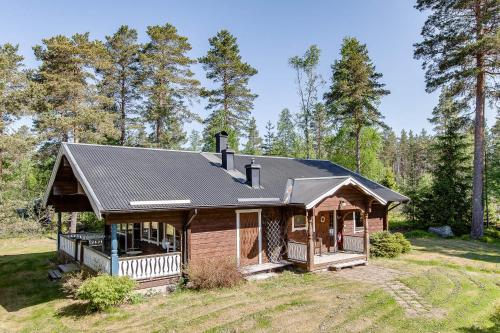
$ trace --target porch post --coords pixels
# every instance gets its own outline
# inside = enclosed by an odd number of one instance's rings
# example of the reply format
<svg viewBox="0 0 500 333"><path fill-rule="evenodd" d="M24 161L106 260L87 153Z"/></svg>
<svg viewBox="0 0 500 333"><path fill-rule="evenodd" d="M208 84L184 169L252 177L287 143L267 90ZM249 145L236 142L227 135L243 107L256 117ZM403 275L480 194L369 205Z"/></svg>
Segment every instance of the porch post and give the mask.
<svg viewBox="0 0 500 333"><path fill-rule="evenodd" d="M57 249L59 252L60 244L60 238L62 226L62 214L63 213L59 212L57 214Z"/></svg>
<svg viewBox="0 0 500 333"><path fill-rule="evenodd" d="M118 269L119 265L118 264L118 250L117 229L117 224L111 224L111 266L110 264L111 270L111 275L116 276L114 275L118 275Z"/></svg>
<svg viewBox="0 0 500 333"><path fill-rule="evenodd" d="M314 268L314 247L313 232L314 214L313 217L313 222L309 221L309 218L306 209L306 220L308 228L307 233L307 270L311 272Z"/></svg>
<svg viewBox="0 0 500 333"><path fill-rule="evenodd" d="M364 254L366 255L367 261L368 259L370 254L369 247L369 241L368 226L369 228L368 221L368 213L366 212L363 213L364 229Z"/></svg>

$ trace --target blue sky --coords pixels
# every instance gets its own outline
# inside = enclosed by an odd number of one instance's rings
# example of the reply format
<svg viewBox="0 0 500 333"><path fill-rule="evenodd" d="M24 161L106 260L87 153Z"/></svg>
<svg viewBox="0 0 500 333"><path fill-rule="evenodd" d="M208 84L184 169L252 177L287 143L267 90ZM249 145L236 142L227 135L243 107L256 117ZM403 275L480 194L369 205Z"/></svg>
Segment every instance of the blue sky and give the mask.
<svg viewBox="0 0 500 333"><path fill-rule="evenodd" d="M14 1L0 0L0 43L17 43L28 67L35 67L37 63L33 55L32 46L40 44L42 39L58 34L70 35L74 33L89 31L92 38L100 39L115 32L120 25L126 24L138 30L141 41L146 41L145 29L149 25L164 24L168 22L176 26L180 34L187 36L193 48L190 55L195 58L204 55L208 48L208 39L221 29L227 29L237 37L243 59L260 71L250 82L251 89L258 94L253 113L263 135L265 123L270 120L275 124L279 111L286 107L296 113L299 105L293 73L287 62L289 57L302 54L312 44L316 44L322 49L320 71L327 83L322 90L328 89L331 71L330 66L338 56L343 36L353 36L367 44L369 53L391 94L383 99L380 109L388 125L398 132L403 128L418 131L431 128L427 120L437 101L437 94L425 93L424 73L419 61L413 59L413 44L420 39L419 33L426 16L413 8L414 1L392 0L377 1L371 0L329 1L265 1L91 1ZM201 65L194 68L197 77L203 84L207 84ZM207 114L203 100L192 108L203 116ZM488 119L493 120L493 111L489 110ZM188 125L195 128L201 129L201 125Z"/></svg>

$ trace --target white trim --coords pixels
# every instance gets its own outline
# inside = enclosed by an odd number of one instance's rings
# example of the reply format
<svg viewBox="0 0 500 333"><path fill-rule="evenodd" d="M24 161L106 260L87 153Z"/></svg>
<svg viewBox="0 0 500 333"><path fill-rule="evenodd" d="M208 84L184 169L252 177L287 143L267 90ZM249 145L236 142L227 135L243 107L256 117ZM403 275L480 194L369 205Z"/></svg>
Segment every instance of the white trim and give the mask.
<svg viewBox="0 0 500 333"><path fill-rule="evenodd" d="M315 199L306 205L306 209L310 209L323 200L323 199L332 195L338 190L342 187L348 185L353 185L357 186L366 193L374 197L377 201L383 205L386 205L387 202L375 193L367 188L359 182L352 178L353 177L349 177L339 184L323 194L319 196Z"/></svg>
<svg viewBox="0 0 500 333"><path fill-rule="evenodd" d="M151 221L147 221L149 222L140 222L140 241L142 241L153 244L160 245L160 239L159 241L160 233L159 231L160 227L160 223L162 222ZM157 238L156 236L156 241L153 240L149 238L151 233L151 223L155 223L153 222L157 223L158 227ZM143 226L145 223L149 223L148 234L148 238L143 238Z"/></svg>
<svg viewBox="0 0 500 333"><path fill-rule="evenodd" d="M130 201L130 205L134 206L139 205L162 205L181 204L190 204L192 200L188 199L184 199L186 200L162 200L142 201Z"/></svg>
<svg viewBox="0 0 500 333"><path fill-rule="evenodd" d="M258 247L259 249L258 264L262 264L262 209L242 209L240 210L235 210L236 216L236 247L237 255L236 253L237 263L237 267L240 267L240 213L258 213Z"/></svg>
<svg viewBox="0 0 500 333"><path fill-rule="evenodd" d="M240 202L273 202L280 201L280 198L238 198L237 201Z"/></svg>
<svg viewBox="0 0 500 333"><path fill-rule="evenodd" d="M307 216L304 214L293 214L292 217L292 232L304 230L307 230L307 223L308 225ZM305 224L305 226L303 227L295 227L295 224L294 219L295 215L299 215L304 216Z"/></svg>

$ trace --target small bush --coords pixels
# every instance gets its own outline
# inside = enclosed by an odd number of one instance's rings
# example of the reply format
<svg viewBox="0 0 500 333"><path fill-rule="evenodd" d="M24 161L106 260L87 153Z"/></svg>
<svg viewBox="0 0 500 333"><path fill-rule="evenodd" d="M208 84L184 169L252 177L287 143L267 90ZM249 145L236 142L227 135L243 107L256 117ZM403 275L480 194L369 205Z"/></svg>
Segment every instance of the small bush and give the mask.
<svg viewBox="0 0 500 333"><path fill-rule="evenodd" d="M376 257L383 257L392 258L396 257L400 254L409 252L411 249L411 245L406 239L403 234L399 233L392 234L387 231L382 231L371 234L370 239L370 252L371 256Z"/></svg>
<svg viewBox="0 0 500 333"><path fill-rule="evenodd" d="M189 264L185 272L187 274L189 281L186 286L195 289L208 289L228 287L232 287L240 283L243 279L242 275L237 268L234 260L227 258L215 258L211 259L200 260L189 263Z"/></svg>
<svg viewBox="0 0 500 333"><path fill-rule="evenodd" d="M61 288L65 294L73 298L77 298L77 294L78 290L85 280L86 280L92 276L88 271L80 270L82 271L76 271L64 274L61 280Z"/></svg>
<svg viewBox="0 0 500 333"><path fill-rule="evenodd" d="M89 302L90 309L99 311L121 304L129 298L136 285L136 282L128 277L118 277L106 275L101 275L94 277L87 280L81 285L77 292L77 296L79 299L86 300Z"/></svg>

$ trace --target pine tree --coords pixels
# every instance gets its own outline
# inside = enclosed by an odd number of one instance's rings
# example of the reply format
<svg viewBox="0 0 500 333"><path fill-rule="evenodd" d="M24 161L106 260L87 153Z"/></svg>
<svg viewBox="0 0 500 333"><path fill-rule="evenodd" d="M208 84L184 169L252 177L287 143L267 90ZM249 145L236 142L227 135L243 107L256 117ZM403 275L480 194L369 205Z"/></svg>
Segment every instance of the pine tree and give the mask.
<svg viewBox="0 0 500 333"><path fill-rule="evenodd" d="M279 119L277 123L277 131L273 148L274 154L287 157L295 155L296 151L295 152L296 143L298 140L296 132L292 115L289 110L285 108L280 112Z"/></svg>
<svg viewBox="0 0 500 333"><path fill-rule="evenodd" d="M27 102L27 96L26 92L27 86L27 78L26 74L23 70L23 57L18 54L18 47L10 44L0 45L0 185L2 180L5 160L4 155L7 152L9 144L7 138L6 130L23 112L26 108Z"/></svg>
<svg viewBox="0 0 500 333"><path fill-rule="evenodd" d="M264 144L263 148L264 150L264 155L271 156L269 155L274 155L275 151L275 146L274 148L276 137L275 139L274 127L271 122L272 121L268 121L266 124L266 133L264 137Z"/></svg>
<svg viewBox="0 0 500 333"><path fill-rule="evenodd" d="M396 135L394 131L390 128L386 128L382 134L382 138L383 142L382 147L380 158L386 168L391 171L386 171L387 175L391 174L391 177L398 178L396 177L398 170L398 140Z"/></svg>
<svg viewBox="0 0 500 333"><path fill-rule="evenodd" d="M361 169L360 140L363 127L379 126L384 127L383 118L382 114L378 111L377 107L380 102L381 97L389 94L388 90L384 89L385 85L379 82L383 75L375 71L375 67L369 57L366 45L360 43L356 38L345 38L341 48L341 59L336 61L332 66L332 84L328 93L325 94L326 103L331 115L334 120L350 127L356 142L355 152L356 160L356 172L360 173Z"/></svg>
<svg viewBox="0 0 500 333"><path fill-rule="evenodd" d="M248 124L246 138L247 136L247 141L243 152L246 154L253 155L260 155L262 151L261 149L262 139L259 134L255 118L253 116Z"/></svg>
<svg viewBox="0 0 500 333"><path fill-rule="evenodd" d="M428 208L429 218L433 224L438 225L448 224L454 228L455 232L462 233L467 231L470 219L471 199L471 169L472 165L471 156L470 123L465 112L466 106L462 103L454 102L444 91L441 96L438 106L433 110L433 116L430 120L434 127L436 134L432 150L435 158L434 162L432 193L433 200Z"/></svg>
<svg viewBox="0 0 500 333"><path fill-rule="evenodd" d="M148 26L147 31L150 40L145 46L141 57L144 73L144 83L142 87L147 99L143 117L153 126L152 140L155 145L167 148L180 149L186 140L186 134L183 128L184 122L201 121L200 117L189 110L188 104L199 96L199 81L195 79L191 67L196 61L186 55L192 48L187 38L178 34L177 29L172 25L168 23L162 26Z"/></svg>
<svg viewBox="0 0 500 333"><path fill-rule="evenodd" d="M204 132L204 151L215 151L215 143L214 136L216 132L225 131L229 134L229 145L237 151L239 147L239 138L247 125L256 95L252 93L248 86L249 79L258 71L242 60L236 38L226 30L221 30L213 37L209 39L210 48L206 55L198 60L206 72L206 77L218 85L216 89L203 90L203 96L208 98L207 110L211 112L205 122L206 126Z"/></svg>
<svg viewBox="0 0 500 333"><path fill-rule="evenodd" d="M497 207L500 203L500 116L498 113L494 124L487 135L485 175L485 205L486 209L485 213L487 220L487 225L490 225L498 219L498 214L495 214L496 209L490 210L490 203L492 207Z"/></svg>
<svg viewBox="0 0 500 333"><path fill-rule="evenodd" d="M190 135L189 138L189 150L194 151L200 151L202 147L202 138L200 134L197 130L192 130Z"/></svg>
<svg viewBox="0 0 500 333"><path fill-rule="evenodd" d="M329 127L327 123L327 115L325 106L321 103L317 103L314 108L313 117L313 128L315 137L314 142L315 155L316 159L323 159L325 156L325 140L329 133Z"/></svg>
<svg viewBox="0 0 500 333"><path fill-rule="evenodd" d="M482 203L483 187L484 155L484 131L485 123L484 116L485 100L498 98L499 84L497 79L499 74L499 21L500 3L496 0L417 0L416 8L421 11L431 11L421 31L423 41L415 45L415 58L424 60L423 66L426 70L426 79L427 89L430 93L441 87L446 87L449 93L455 96L464 97L465 102L474 100L475 110L473 188L473 207L471 237L476 238L483 236L483 207Z"/></svg>
<svg viewBox="0 0 500 333"><path fill-rule="evenodd" d="M141 46L137 41L137 31L125 25L120 27L114 35L110 36L106 36L106 41L105 45L108 55L107 60L108 62L102 71L103 79L100 85L103 93L113 99L113 110L119 114L118 125L120 132L120 145L124 145L127 137L127 124L129 114L135 111L133 103L140 97L139 89L140 83L140 60L139 58Z"/></svg>
<svg viewBox="0 0 500 333"><path fill-rule="evenodd" d="M300 102L299 125L302 130L305 141L305 146L306 158L310 158L311 154L311 148L312 144L311 139L311 131L313 130L314 114L314 108L317 102L317 98L318 88L324 83L317 71L321 50L315 45L311 45L303 56L295 56L289 59L289 65L295 70L296 76L296 81Z"/></svg>

